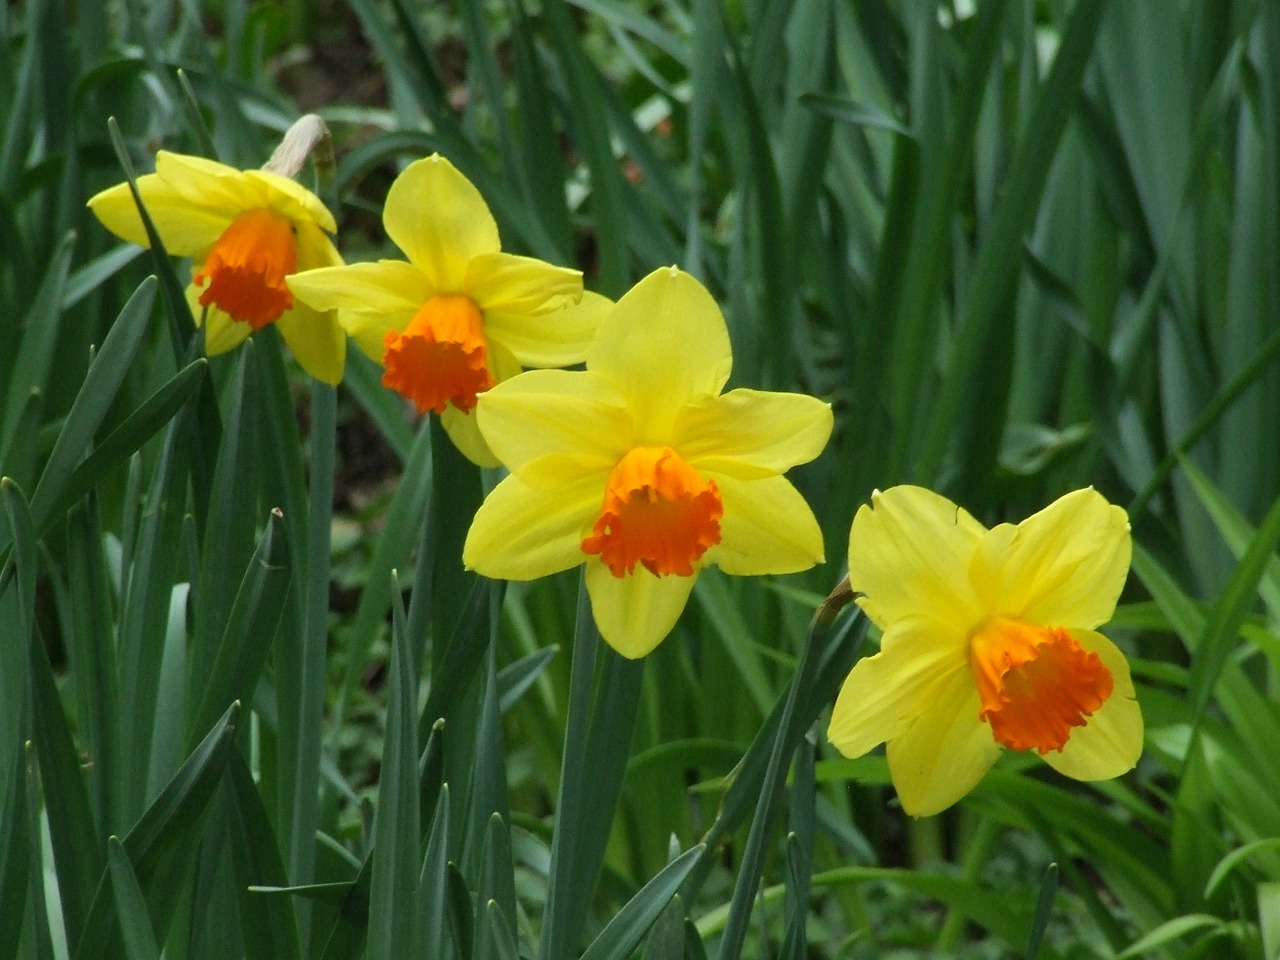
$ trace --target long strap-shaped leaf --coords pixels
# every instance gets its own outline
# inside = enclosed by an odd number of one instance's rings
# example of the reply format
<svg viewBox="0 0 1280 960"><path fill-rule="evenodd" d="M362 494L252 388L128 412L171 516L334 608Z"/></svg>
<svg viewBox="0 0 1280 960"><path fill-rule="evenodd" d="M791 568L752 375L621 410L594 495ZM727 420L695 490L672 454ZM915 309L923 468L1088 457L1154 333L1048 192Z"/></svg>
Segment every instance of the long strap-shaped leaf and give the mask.
<svg viewBox="0 0 1280 960"><path fill-rule="evenodd" d="M1021 261L1022 236L1034 217L1055 151L1075 105L1084 70L1089 61L1106 6L1102 0L1081 0L1073 9L1049 75L1041 87L1035 106L1013 160L989 235L980 252L958 332L915 476L927 482L938 475L966 390L972 389L976 367L983 362L982 349L1014 290ZM978 465L974 477L987 475Z"/></svg>
<svg viewBox="0 0 1280 960"><path fill-rule="evenodd" d="M146 900L153 928L163 940L187 875L199 849L198 837L207 806L218 786L236 734L239 703L230 706L126 836L123 845ZM74 960L97 960L121 955L122 948L108 875L104 872L89 912L85 930L74 952Z"/></svg>
<svg viewBox="0 0 1280 960"><path fill-rule="evenodd" d="M834 690L834 685L829 685L833 675L838 685L849 668L841 661L835 671L821 669L833 663L830 656L823 658L824 648L837 614L852 596L843 583L820 608L815 616L776 724L767 721L762 734L773 725L773 737L763 742L768 745L767 764L759 781L751 778L757 800L754 817L732 897L728 922L718 955L721 960L736 960L740 955L754 898L763 870L767 843L791 756L803 731L810 725L826 699L813 697L814 692ZM852 663L852 654L860 644L856 640L848 643L838 642L837 651L849 653L848 664ZM759 760L758 737L744 761ZM837 631L837 641L841 640L844 631ZM857 617L850 625L862 623Z"/></svg>

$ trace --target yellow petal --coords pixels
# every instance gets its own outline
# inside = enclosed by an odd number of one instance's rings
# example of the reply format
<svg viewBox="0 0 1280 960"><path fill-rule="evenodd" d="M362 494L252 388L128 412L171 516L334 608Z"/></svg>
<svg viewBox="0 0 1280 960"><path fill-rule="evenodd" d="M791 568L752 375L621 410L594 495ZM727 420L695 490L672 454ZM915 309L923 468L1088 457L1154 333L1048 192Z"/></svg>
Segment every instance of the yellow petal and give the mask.
<svg viewBox="0 0 1280 960"><path fill-rule="evenodd" d="M338 310L338 322L365 354L380 363L385 353L384 340L387 332L404 330L421 307L434 293L422 271L403 261L383 260L375 263L370 262L309 270L287 277L288 286L297 299L317 310Z"/></svg>
<svg viewBox="0 0 1280 960"><path fill-rule="evenodd" d="M342 379L345 365L346 335L337 322L333 312L317 312L304 304L299 303L279 317L276 323L282 336L297 360L308 374L325 383L336 386Z"/></svg>
<svg viewBox="0 0 1280 960"><path fill-rule="evenodd" d="M993 738L989 727L978 719L979 695L968 671L960 670L931 690L932 706L915 720L904 733L888 741L886 752L891 776L904 810L911 816L920 817L936 814L952 805L973 789L999 757L1001 749Z"/></svg>
<svg viewBox="0 0 1280 960"><path fill-rule="evenodd" d="M241 345L253 332L250 324L234 320L231 316L221 309L211 306L206 308L193 301L191 291L200 292L193 286L188 288L188 302L191 307L198 326L202 316L205 335L205 353L209 356L216 356L230 351Z"/></svg>
<svg viewBox="0 0 1280 960"><path fill-rule="evenodd" d="M588 369L614 380L628 393L641 435L657 438L671 437L678 410L698 398L718 394L731 371L731 349L726 326L715 300L697 280L675 267L657 269L634 286L604 319L587 355Z"/></svg>
<svg viewBox="0 0 1280 960"><path fill-rule="evenodd" d="M993 529L984 539L973 564L973 582L993 611L1039 624L1093 629L1110 619L1129 571L1131 544L1127 518L1122 508L1112 505L1091 488L1067 494L1015 527L1004 525Z"/></svg>
<svg viewBox="0 0 1280 960"><path fill-rule="evenodd" d="M725 573L740 575L785 574L807 569L824 560L822 534L814 515L803 498L787 479L778 476L746 481L722 474L707 474L717 485L725 509L721 522L722 541L708 552L707 561L716 563Z"/></svg>
<svg viewBox="0 0 1280 960"><path fill-rule="evenodd" d="M369 314L408 314L410 318L436 292L422 272L404 261L382 260L377 262L368 262L309 270L291 275L286 279L290 289L297 298L318 310L340 309Z"/></svg>
<svg viewBox="0 0 1280 960"><path fill-rule="evenodd" d="M633 443L630 419L611 383L588 372L540 370L530 371L500 384L479 396L477 405L481 429L495 455L512 472L519 475L531 461L558 454L576 457L606 474Z"/></svg>
<svg viewBox="0 0 1280 960"><path fill-rule="evenodd" d="M1120 775L1135 767L1143 746L1144 724L1127 661L1122 652L1106 637L1093 631L1076 629L1069 632L1082 648L1096 652L1111 672L1114 684L1112 695L1095 714L1089 717L1084 727L1073 729L1067 742L1061 751L1050 751L1041 758L1060 773L1078 780L1087 781L1109 779Z"/></svg>
<svg viewBox="0 0 1280 960"><path fill-rule="evenodd" d="M385 202L383 219L387 234L415 266L421 269L439 291L463 293L468 263L474 257L500 251L500 241L496 223L478 190L445 158L434 155L410 164L393 182Z"/></svg>
<svg viewBox="0 0 1280 960"><path fill-rule="evenodd" d="M137 183L140 195L167 251L173 255L201 257L212 247L237 214L213 211L191 204L177 191L153 173L138 178ZM120 238L143 247L151 246L128 184L119 184L97 194L88 201L88 206L108 230Z"/></svg>
<svg viewBox="0 0 1280 960"><path fill-rule="evenodd" d="M548 312L579 301L583 291L581 271L555 266L535 258L495 252L473 257L468 264L463 289L486 314L489 310L512 314L534 314Z"/></svg>
<svg viewBox="0 0 1280 960"><path fill-rule="evenodd" d="M927 618L899 620L884 636L880 653L857 662L843 684L834 707L827 735L831 742L846 756L853 758L861 756L882 742L897 738L934 703L933 690L938 684L950 682L956 673L968 671L967 641L963 634Z"/></svg>
<svg viewBox="0 0 1280 960"><path fill-rule="evenodd" d="M613 575L605 564L593 557L588 560L585 570L585 582L591 600L593 615L602 638L621 655L632 660L643 657L655 648L672 630L685 606L698 575L657 577L640 565L632 573L620 578Z"/></svg>
<svg viewBox="0 0 1280 960"><path fill-rule="evenodd" d="M531 580L574 567L585 560L580 545L584 531L588 530L598 511L603 494L603 481L581 482L552 491L535 491L515 477L506 477L488 496L476 514L464 543L463 562L466 567L492 579Z"/></svg>
<svg viewBox="0 0 1280 960"><path fill-rule="evenodd" d="M225 214L232 220L244 211L268 205L268 192L265 183L248 179L243 171L209 159L162 150L156 154L156 174L186 200L189 205Z"/></svg>
<svg viewBox="0 0 1280 960"><path fill-rule="evenodd" d="M263 184L270 207L300 223L311 223L331 235L337 232L337 225L330 211L316 195L291 178L270 171L260 170L248 170L243 174L250 180Z"/></svg>
<svg viewBox="0 0 1280 960"><path fill-rule="evenodd" d="M780 473L793 466L813 460L823 449L831 433L833 420L829 405L809 396L738 389L721 396L703 398L684 407L678 414L675 427L675 445L689 464L701 471L713 471L747 479Z"/></svg>
<svg viewBox="0 0 1280 960"><path fill-rule="evenodd" d="M533 315L485 311L486 336L507 346L525 367L555 367L572 365L583 361L601 322L614 305L610 299L586 290L579 302L548 313Z"/></svg>
<svg viewBox="0 0 1280 960"><path fill-rule="evenodd" d="M441 423L457 448L470 460L479 466L490 468L502 465L480 432L475 408L465 413L450 403L441 416ZM496 383L501 384L521 373L519 364L509 352L499 344L489 343L487 361L489 369Z"/></svg>
<svg viewBox="0 0 1280 960"><path fill-rule="evenodd" d="M453 443L468 460L480 467L493 468L501 465L500 460L494 455L481 434L473 411L465 413L449 403L441 415L441 423Z"/></svg>
<svg viewBox="0 0 1280 960"><path fill-rule="evenodd" d="M300 273L311 269L337 267L343 264L342 258L329 236L316 224L308 222L297 223L297 268Z"/></svg>
<svg viewBox="0 0 1280 960"><path fill-rule="evenodd" d="M853 521L849 543L849 573L851 589L867 594L860 605L883 630L899 618L924 614L969 633L987 616L968 579L969 563L985 530L969 514L945 498L919 487L900 486L872 494L872 505L860 507Z"/></svg>

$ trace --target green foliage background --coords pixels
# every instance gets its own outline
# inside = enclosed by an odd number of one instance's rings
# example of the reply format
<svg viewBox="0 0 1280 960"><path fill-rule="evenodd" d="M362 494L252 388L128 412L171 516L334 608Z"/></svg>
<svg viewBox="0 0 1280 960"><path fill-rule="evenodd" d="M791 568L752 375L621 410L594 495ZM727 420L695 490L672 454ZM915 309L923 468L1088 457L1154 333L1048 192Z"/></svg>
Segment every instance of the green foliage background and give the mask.
<svg viewBox="0 0 1280 960"><path fill-rule="evenodd" d="M0 7L0 657L0 958L508 958L1267 957L1280 956L1280 564L1280 369L1280 6L1267 0L953 0L594 0L223 2L23 0ZM257 167L301 110L317 110L334 130L339 164L324 184L348 259L390 255L377 216L398 165L434 150L448 155L490 201L507 248L585 269L590 287L615 297L651 268L676 262L703 280L723 305L735 347L734 385L805 391L832 401L838 429L823 458L793 474L823 522L829 562L805 575L763 582L704 575L677 631L643 665L621 661L596 639L573 575L507 587L462 572L458 547L486 484L430 423L413 421L357 355L339 392L304 382L269 329L231 356L203 360L181 297L187 266L119 243L89 217L83 202L165 147ZM862 646L862 621L819 604L839 579L852 511L874 489L903 481L937 488L989 523L1025 517L1068 489L1091 484L1131 511L1135 574L1110 631L1131 654L1149 732L1143 762L1122 780L1083 787L1011 755L953 812L912 823L895 806L882 759L840 760L824 742L825 710Z"/></svg>

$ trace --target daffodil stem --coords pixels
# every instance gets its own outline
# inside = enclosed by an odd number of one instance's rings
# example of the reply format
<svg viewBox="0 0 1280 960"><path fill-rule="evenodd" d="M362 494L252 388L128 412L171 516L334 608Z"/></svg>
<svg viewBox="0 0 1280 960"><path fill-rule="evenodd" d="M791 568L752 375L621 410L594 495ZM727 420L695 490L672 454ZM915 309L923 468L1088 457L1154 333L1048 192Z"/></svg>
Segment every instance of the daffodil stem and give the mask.
<svg viewBox="0 0 1280 960"><path fill-rule="evenodd" d="M601 867L620 793L638 708L644 660L627 660L601 644L585 588L580 587L568 710L544 919L538 957L549 960L576 955Z"/></svg>
<svg viewBox="0 0 1280 960"><path fill-rule="evenodd" d="M964 879L975 886L990 856L1000 829L999 823L983 816L978 822L966 846L964 853ZM940 954L953 950L963 933L968 918L962 910L952 907L947 914L935 944L935 951Z"/></svg>
<svg viewBox="0 0 1280 960"><path fill-rule="evenodd" d="M336 448L336 389L314 380L311 392L311 413L308 515L304 598L297 733L298 737L289 844L289 875L294 883L310 883L314 872L315 833L318 823L318 798L315 786L319 779L325 686L325 664L327 648L331 534ZM301 943L308 942L310 919L309 904L299 903L295 908Z"/></svg>
<svg viewBox="0 0 1280 960"><path fill-rule="evenodd" d="M835 689L830 680L833 673L842 679L852 664L861 634L845 650L844 631L838 631L834 646L827 643L838 612L853 598L846 577L816 612L780 712L771 715L738 771L740 777L767 731L773 730L771 737L762 742L769 744L768 759L759 789L755 813L740 867L718 956L719 960L737 960L741 953L756 893L762 874L767 844L791 757L801 737ZM721 823L723 812L705 839L711 841L718 827L732 829L731 825ZM832 657L832 646L849 656ZM714 843L708 842L708 850L714 849Z"/></svg>

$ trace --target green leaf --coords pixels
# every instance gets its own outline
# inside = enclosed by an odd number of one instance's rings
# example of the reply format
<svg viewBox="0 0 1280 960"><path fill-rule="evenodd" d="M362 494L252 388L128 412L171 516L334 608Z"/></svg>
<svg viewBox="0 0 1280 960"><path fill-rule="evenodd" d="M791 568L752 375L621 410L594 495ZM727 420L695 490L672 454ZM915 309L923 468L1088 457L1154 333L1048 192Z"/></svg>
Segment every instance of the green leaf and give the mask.
<svg viewBox="0 0 1280 960"><path fill-rule="evenodd" d="M499 692L499 709L504 716L534 683L559 652L559 647L554 645L539 649L501 669L497 674L497 684Z"/></svg>
<svg viewBox="0 0 1280 960"><path fill-rule="evenodd" d="M417 880L420 836L418 789L416 713L418 681L406 634L401 606L398 601L393 604L392 657L390 692L378 804L374 822L367 956L372 960L392 960L419 955L423 932L413 900Z"/></svg>
<svg viewBox="0 0 1280 960"><path fill-rule="evenodd" d="M581 960L624 960L629 957L687 878L704 851L702 847L695 847L681 855L665 867L631 898L601 932L582 955Z"/></svg>
<svg viewBox="0 0 1280 960"><path fill-rule="evenodd" d="M17 739L0 740L0 903L11 904L24 903L27 899L29 867L32 859L26 807L27 771L18 750L9 748L17 746ZM0 910L0 953L7 957L19 956L18 943L22 933L24 914L22 909ZM7 710L19 705L22 701L12 701Z"/></svg>
<svg viewBox="0 0 1280 960"><path fill-rule="evenodd" d="M404 565L409 558L414 536L418 534L432 488L431 430L425 423L415 438L405 463L402 479L388 508L384 525L375 547L347 642L347 665L335 714L340 726L345 708L367 666L369 653L378 634L383 627L393 594L399 589L391 576L391 571Z"/></svg>
<svg viewBox="0 0 1280 960"><path fill-rule="evenodd" d="M600 289L606 296L619 297L630 285L626 226L622 219L625 185L611 143L603 95L599 88L603 81L583 50L581 35L573 22L565 0L545 0L542 8L544 21L549 32L551 48L563 72L567 96L574 105L574 136L584 154L590 173L592 211L598 248Z"/></svg>
<svg viewBox="0 0 1280 960"><path fill-rule="evenodd" d="M90 446L93 437L115 399L146 334L154 302L156 283L153 277L141 284L122 309L95 356L59 434L33 496L32 509L38 526L44 528L50 519L48 509L59 500L76 466Z"/></svg>
<svg viewBox="0 0 1280 960"><path fill-rule="evenodd" d="M499 942L512 937L507 917L516 916L515 870L512 859L510 829L501 814L495 812L489 819L483 839L483 849L478 890L478 901L491 909L497 908L497 918L505 927L505 931L498 931L491 926L488 935L496 938Z"/></svg>
<svg viewBox="0 0 1280 960"><path fill-rule="evenodd" d="M239 704L233 704L212 728L126 836L122 844L146 899L153 925L162 940L176 907L185 879L197 857L202 820L220 782L230 752L234 747ZM104 875L93 901L82 937L73 948L74 960L92 960L119 955L120 935Z"/></svg>
<svg viewBox="0 0 1280 960"><path fill-rule="evenodd" d="M769 724L761 731L762 738L769 729L767 760L756 788L753 820L735 882L726 925L719 952L720 960L732 960L740 955L755 895L763 874L765 856L779 795L790 761L804 730L812 723L813 715L805 702L810 694L825 685L819 679L824 673L820 658L831 634L835 616L851 596L837 591L815 615L793 677L781 706L776 728Z"/></svg>
<svg viewBox="0 0 1280 960"><path fill-rule="evenodd" d="M209 693L201 695L221 653L226 630L243 585L224 571L245 569L251 565L258 517L252 507L256 499L262 448L259 438L259 399L261 392L252 339L240 347L234 377L229 385L230 405L212 479L211 494L202 529L196 522L201 542L198 581L193 584L194 605L192 634L189 653L190 671L187 701L203 705L193 720L200 721L192 729L197 734L229 701L211 702ZM239 692L225 691L235 698Z"/></svg>
<svg viewBox="0 0 1280 960"><path fill-rule="evenodd" d="M816 824L815 765L815 745L808 736L797 748L791 787L789 832L787 838L787 869L785 883L787 890L785 909L786 925L781 956L796 960L805 960L808 947L807 935Z"/></svg>
<svg viewBox="0 0 1280 960"><path fill-rule="evenodd" d="M37 488L35 496L40 502L44 532L79 500L117 469L178 414L204 380L207 370L207 361L201 358L186 366L154 393L76 465L55 495L51 493L52 503L45 507L41 488Z"/></svg>
<svg viewBox="0 0 1280 960"><path fill-rule="evenodd" d="M475 955L478 960L519 960L519 950L512 927L499 903L491 900L484 903L484 915L480 918L481 936Z"/></svg>
<svg viewBox="0 0 1280 960"><path fill-rule="evenodd" d="M849 98L830 94L813 92L802 94L799 100L800 104L813 111L832 118L838 122L886 130L905 137L911 137L912 133L910 129L897 120L871 105L865 104Z"/></svg>
<svg viewBox="0 0 1280 960"><path fill-rule="evenodd" d="M61 701L56 681L42 639L37 635L31 647L32 731L57 875L59 894L68 942L74 943L80 939L104 862L81 770L81 763Z"/></svg>
<svg viewBox="0 0 1280 960"><path fill-rule="evenodd" d="M1203 896L1206 900L1211 899L1225 880L1235 868L1257 854L1268 850L1280 850L1280 838L1271 837L1258 840L1240 846L1223 857L1214 868L1205 885Z"/></svg>
<svg viewBox="0 0 1280 960"><path fill-rule="evenodd" d="M445 893L448 923L454 945L455 955L466 958L474 956L475 932L475 907L472 896L461 873L453 862L448 862L445 869Z"/></svg>
<svg viewBox="0 0 1280 960"><path fill-rule="evenodd" d="M0 751L22 742L23 714L27 698L27 681L35 619L37 564L37 541L26 499L15 483L7 477L0 477L0 521L4 522L0 532L14 546L5 571L14 574L9 589L4 588L5 578L0 577L0 602L8 627L0 632L0 649L6 665L0 687L5 696L0 708ZM0 758L11 761L1 753Z"/></svg>
<svg viewBox="0 0 1280 960"><path fill-rule="evenodd" d="M415 899L423 913L423 955L432 960L447 958L447 917L448 909L447 860L449 845L450 795L448 784L441 784L419 876Z"/></svg>
<svg viewBox="0 0 1280 960"><path fill-rule="evenodd" d="M1273 557L1276 546L1280 541L1280 499L1277 499L1262 522L1255 537L1211 609L1202 633L1195 645L1189 681L1188 697L1193 725L1198 722L1213 695L1213 689L1227 660L1238 641L1239 628L1255 604L1259 585Z"/></svg>
<svg viewBox="0 0 1280 960"><path fill-rule="evenodd" d="M1280 883L1270 881L1257 885L1257 905L1262 943L1262 955L1267 956L1280 956Z"/></svg>
<svg viewBox="0 0 1280 960"><path fill-rule="evenodd" d="M546 904L538 956L545 960L573 955L576 951L594 893L619 796L637 710L644 660L628 661L601 643L584 585L580 587L562 765L557 801ZM600 658L599 681L593 684Z"/></svg>
<svg viewBox="0 0 1280 960"><path fill-rule="evenodd" d="M513 883L509 831L506 824L510 816L507 789L506 752L502 735L495 664L497 640L491 640L488 646L485 680L476 721L467 803L469 807L463 846L470 854L465 861L469 876L479 877L478 893L482 904L495 898L506 916L515 917L515 893Z"/></svg>
<svg viewBox="0 0 1280 960"><path fill-rule="evenodd" d="M110 876L126 953L129 960L159 960L160 954L148 912L146 902L132 864L120 840L113 836L108 839L107 850Z"/></svg>
<svg viewBox="0 0 1280 960"><path fill-rule="evenodd" d="M1216 916L1204 914L1188 914L1170 919L1136 941L1123 951L1117 955L1117 960L1126 960L1131 957L1137 957L1166 945L1191 933L1206 930L1219 930L1225 922Z"/></svg>
<svg viewBox="0 0 1280 960"><path fill-rule="evenodd" d="M256 887L284 885L286 874L280 859L279 846L258 788L241 754L233 750L228 763L225 796L227 803L228 827L242 929L247 960L296 960L300 955L292 898L283 897L263 897L253 891Z"/></svg>
<svg viewBox="0 0 1280 960"><path fill-rule="evenodd" d="M915 475L925 481L937 476L966 392L991 374L981 349L1001 335L1000 324L1011 321L1010 305L1021 263L1022 238L1033 219L1059 143L1075 105L1086 66L1089 62L1106 6L1101 0L1082 0L1073 7L1050 72L1039 91L1036 102L1011 163L986 241L981 246L959 328ZM973 482L985 477L990 463L971 462L968 467ZM990 410L975 411L976 416L991 418ZM985 453L993 461L999 444ZM984 364L982 378L974 377L979 364Z"/></svg>
<svg viewBox="0 0 1280 960"><path fill-rule="evenodd" d="M264 533L240 583L233 605L223 620L224 628L211 668L196 677L193 689L202 689L199 706L193 715L191 730L194 735L209 727L231 703L249 701L272 647L286 603L290 585L290 555L280 510L273 510Z"/></svg>
<svg viewBox="0 0 1280 960"><path fill-rule="evenodd" d="M108 836L120 823L122 765L120 706L113 614L114 590L108 574L97 496L90 496L70 514L67 526L67 563L66 620L68 627L63 636L74 692L76 711L88 756L89 790L95 836Z"/></svg>
<svg viewBox="0 0 1280 960"><path fill-rule="evenodd" d="M1059 868L1056 863L1050 863L1042 879L1036 902L1026 954L1027 960L1035 960L1052 914L1054 897L1058 887Z"/></svg>
<svg viewBox="0 0 1280 960"><path fill-rule="evenodd" d="M64 236L52 256L35 296L20 325L25 332L16 356L12 357L11 378L8 383L4 406L0 411L0 461L6 455L26 400L33 389L45 390L52 373L60 322L62 317L61 305L75 243L74 233Z"/></svg>

